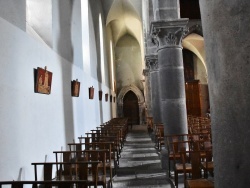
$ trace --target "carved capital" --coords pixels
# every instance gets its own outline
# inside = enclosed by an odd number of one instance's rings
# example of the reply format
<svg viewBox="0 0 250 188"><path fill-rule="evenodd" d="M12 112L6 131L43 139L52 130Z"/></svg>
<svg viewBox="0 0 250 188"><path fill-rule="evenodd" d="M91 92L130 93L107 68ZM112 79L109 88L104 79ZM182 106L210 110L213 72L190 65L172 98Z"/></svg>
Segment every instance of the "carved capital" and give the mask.
<svg viewBox="0 0 250 188"><path fill-rule="evenodd" d="M183 36L187 31L187 27L186 26L188 22L188 19L176 19L178 20L160 21L151 22L151 34L155 39L154 38L155 42L157 39L158 43L158 47L163 48L163 47L176 46L180 46L181 48L181 44Z"/></svg>
<svg viewBox="0 0 250 188"><path fill-rule="evenodd" d="M197 24L189 26L185 32L184 31L183 38L184 38L190 34L193 33L195 33L199 35L203 36L203 33L201 24Z"/></svg>
<svg viewBox="0 0 250 188"><path fill-rule="evenodd" d="M151 55L148 55L145 57L146 61L146 65L149 70L152 71L153 70L157 70L158 68L158 56L155 54Z"/></svg>
<svg viewBox="0 0 250 188"><path fill-rule="evenodd" d="M143 76L148 77L149 75L149 69L143 69Z"/></svg>
<svg viewBox="0 0 250 188"><path fill-rule="evenodd" d="M158 47L159 47L159 45L158 34L159 34L161 30L158 28L153 28L153 30L151 34L151 37L152 43Z"/></svg>

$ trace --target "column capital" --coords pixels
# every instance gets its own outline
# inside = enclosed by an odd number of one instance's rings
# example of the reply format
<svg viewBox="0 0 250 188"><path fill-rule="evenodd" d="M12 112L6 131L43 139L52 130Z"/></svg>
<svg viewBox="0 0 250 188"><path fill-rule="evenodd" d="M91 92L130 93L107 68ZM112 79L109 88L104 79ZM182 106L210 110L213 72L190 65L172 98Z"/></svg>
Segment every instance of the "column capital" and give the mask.
<svg viewBox="0 0 250 188"><path fill-rule="evenodd" d="M143 76L147 77L149 74L149 69L147 68L148 69L143 69Z"/></svg>
<svg viewBox="0 0 250 188"><path fill-rule="evenodd" d="M158 55L156 54L152 54L150 55L146 55L145 58L146 62L146 66L150 71L157 70L158 68Z"/></svg>
<svg viewBox="0 0 250 188"><path fill-rule="evenodd" d="M182 47L181 44L181 43L183 36L187 31L187 26L186 28L189 19L185 18L182 19L168 20L155 21L151 22L151 24L150 33L152 37L152 41L157 45L159 49L169 47Z"/></svg>

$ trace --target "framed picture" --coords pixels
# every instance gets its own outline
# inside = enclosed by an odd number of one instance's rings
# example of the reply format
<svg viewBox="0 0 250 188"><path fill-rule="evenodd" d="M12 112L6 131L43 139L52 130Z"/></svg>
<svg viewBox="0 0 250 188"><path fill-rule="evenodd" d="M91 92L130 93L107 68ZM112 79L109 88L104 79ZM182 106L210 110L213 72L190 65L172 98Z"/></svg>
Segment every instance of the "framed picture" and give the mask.
<svg viewBox="0 0 250 188"><path fill-rule="evenodd" d="M51 92L52 76L52 72L48 71L46 66L45 69L43 69L39 67L35 70L35 92L37 93L46 94L50 94Z"/></svg>
<svg viewBox="0 0 250 188"><path fill-rule="evenodd" d="M103 93L101 89L99 92L99 100L102 101L102 95Z"/></svg>
<svg viewBox="0 0 250 188"><path fill-rule="evenodd" d="M80 81L79 83L78 79L71 81L71 95L74 97L79 97L80 89Z"/></svg>
<svg viewBox="0 0 250 188"><path fill-rule="evenodd" d="M108 93L106 93L105 96L105 101L108 101Z"/></svg>
<svg viewBox="0 0 250 188"><path fill-rule="evenodd" d="M91 87L89 87L89 99L93 99L94 97L94 90L93 86Z"/></svg>

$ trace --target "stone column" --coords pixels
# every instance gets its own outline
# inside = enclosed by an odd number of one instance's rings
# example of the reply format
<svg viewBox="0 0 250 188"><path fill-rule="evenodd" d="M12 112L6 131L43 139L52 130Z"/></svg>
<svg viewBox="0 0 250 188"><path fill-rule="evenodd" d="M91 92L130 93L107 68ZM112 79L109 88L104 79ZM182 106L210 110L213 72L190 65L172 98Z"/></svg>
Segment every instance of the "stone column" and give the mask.
<svg viewBox="0 0 250 188"><path fill-rule="evenodd" d="M164 125L164 134L182 134L187 133L187 119L186 110L185 89L182 50L181 42L184 30L188 22L188 19L173 19L169 21L157 21L151 22L151 33L158 45L158 57L159 77L160 93L161 99L160 101L162 118L162 122Z"/></svg>
<svg viewBox="0 0 250 188"><path fill-rule="evenodd" d="M147 68L148 67L150 67L150 78L151 96L152 108L152 112L154 123L160 123L162 122L161 118L160 97L159 86L160 88L159 81L159 76L158 63L158 59L156 54L152 55L146 55Z"/></svg>
<svg viewBox="0 0 250 188"><path fill-rule="evenodd" d="M154 20L159 20L167 18L179 18L180 16L179 4L179 0L152 0L153 7L154 11Z"/></svg>
<svg viewBox="0 0 250 188"><path fill-rule="evenodd" d="M145 78L145 101L146 105L147 115L148 116L152 117L152 111L151 98L151 94L150 79L150 73L148 68L143 70L143 74Z"/></svg>
<svg viewBox="0 0 250 188"><path fill-rule="evenodd" d="M249 158L250 154L250 99L250 31L250 0L237 1L231 0L222 0L214 1L200 0L201 16L202 20L206 54L210 100L212 128L214 163L215 187L221 188L230 187L247 187L250 183L249 172L250 162Z"/></svg>

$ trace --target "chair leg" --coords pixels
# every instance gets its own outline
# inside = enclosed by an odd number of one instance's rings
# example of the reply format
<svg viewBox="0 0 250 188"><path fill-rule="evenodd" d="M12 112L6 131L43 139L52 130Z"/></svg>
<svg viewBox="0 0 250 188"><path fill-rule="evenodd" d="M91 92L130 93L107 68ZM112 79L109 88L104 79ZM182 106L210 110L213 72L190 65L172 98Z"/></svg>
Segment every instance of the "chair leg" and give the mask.
<svg viewBox="0 0 250 188"><path fill-rule="evenodd" d="M178 174L175 170L174 177L175 175L174 179L175 177L175 184L176 188L178 188Z"/></svg>
<svg viewBox="0 0 250 188"><path fill-rule="evenodd" d="M168 157L168 164L169 162L168 169L169 179L171 176L171 172L170 159Z"/></svg>

